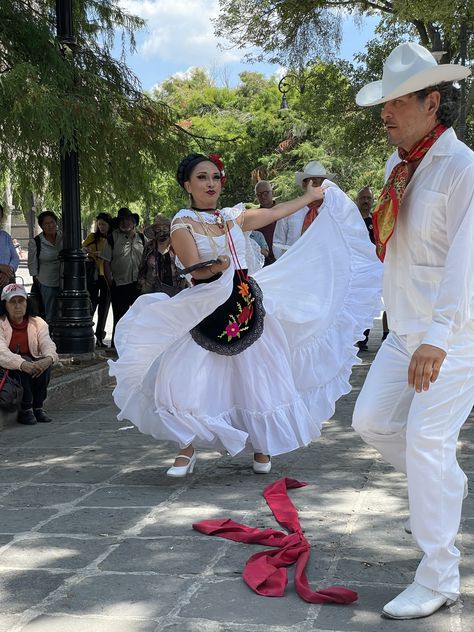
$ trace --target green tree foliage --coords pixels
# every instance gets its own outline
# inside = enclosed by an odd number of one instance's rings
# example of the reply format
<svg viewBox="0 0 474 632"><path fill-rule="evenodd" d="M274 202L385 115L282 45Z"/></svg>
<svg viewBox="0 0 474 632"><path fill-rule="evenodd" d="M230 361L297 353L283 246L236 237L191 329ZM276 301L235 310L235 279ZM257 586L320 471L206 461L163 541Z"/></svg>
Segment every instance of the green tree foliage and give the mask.
<svg viewBox="0 0 474 632"><path fill-rule="evenodd" d="M142 93L138 81L123 62L126 44L134 49L134 31L143 25L141 20L121 10L118 0L74 0L74 23L77 46L70 48L59 43L56 38L55 0L3 0L0 4L0 173L9 170L18 201L27 190L35 191L57 208L59 201L59 139L63 137L65 149L79 149L81 170L81 192L83 204L91 213L142 198L147 201L153 200L153 182L159 170L168 168L186 148L187 135L176 123L173 111L165 104ZM111 54L116 35L121 32L123 45L122 56L118 61Z"/></svg>
<svg viewBox="0 0 474 632"><path fill-rule="evenodd" d="M260 73L248 72L241 73L239 85L233 89L216 87L205 72L199 69L194 70L187 79L171 78L161 86L158 96L178 109L181 121L201 141L194 149L207 153L218 152L223 156L228 180L222 199L224 205L233 204L239 201L254 202L254 186L259 179L271 179L278 199L286 199L301 193L295 185L294 174L312 159L320 160L328 170L336 173L338 184L352 196L365 184L379 188L383 179L383 164L390 150L383 141L381 124L375 112L355 107L353 79L354 68L348 63L318 63L306 70L304 94L294 90L288 93L290 109L280 112L281 95L276 78L266 79ZM171 213L188 201L169 180L168 187L162 188L162 210Z"/></svg>
<svg viewBox="0 0 474 632"><path fill-rule="evenodd" d="M336 55L340 47L343 13L348 13L360 20L367 15L378 15L384 19L384 29L388 30L403 23L408 29L414 28L421 43L427 47L439 49L439 45L446 52L444 61L458 60L460 53L460 26L464 21L472 31L474 23L474 0L271 0L219 0L220 12L215 24L217 34L231 42L238 48L244 49L251 45L259 47L263 52L256 57L264 57L275 62L283 62L295 68L316 56L328 59Z"/></svg>

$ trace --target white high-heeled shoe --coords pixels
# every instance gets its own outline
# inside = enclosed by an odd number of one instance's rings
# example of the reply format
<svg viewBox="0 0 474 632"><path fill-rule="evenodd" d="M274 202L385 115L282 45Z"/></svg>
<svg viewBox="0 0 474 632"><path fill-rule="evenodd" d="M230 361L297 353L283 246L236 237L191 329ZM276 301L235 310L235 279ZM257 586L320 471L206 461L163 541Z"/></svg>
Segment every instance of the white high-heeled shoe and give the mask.
<svg viewBox="0 0 474 632"><path fill-rule="evenodd" d="M170 477L185 477L188 473L191 474L193 473L196 462L196 452L194 451L191 457L182 454L178 454L175 458L180 458L187 459L188 463L183 466L174 466L174 465L167 470L166 475Z"/></svg>
<svg viewBox="0 0 474 632"><path fill-rule="evenodd" d="M253 469L254 473L259 474L266 474L270 473L272 466L271 458L270 457L268 462L262 462L256 461L254 458L253 463Z"/></svg>

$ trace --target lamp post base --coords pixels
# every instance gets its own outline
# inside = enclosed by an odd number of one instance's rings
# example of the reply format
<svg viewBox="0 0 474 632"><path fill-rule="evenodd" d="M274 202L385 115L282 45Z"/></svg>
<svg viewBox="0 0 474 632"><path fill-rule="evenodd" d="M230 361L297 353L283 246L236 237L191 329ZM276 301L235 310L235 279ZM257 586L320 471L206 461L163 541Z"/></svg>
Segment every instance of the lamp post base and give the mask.
<svg viewBox="0 0 474 632"><path fill-rule="evenodd" d="M58 353L65 354L81 354L94 352L94 345L93 324L91 315L89 295L86 288L85 265L86 256L82 250L63 250L59 256L61 263L61 289L57 299L57 317L51 324L51 336L56 344Z"/></svg>

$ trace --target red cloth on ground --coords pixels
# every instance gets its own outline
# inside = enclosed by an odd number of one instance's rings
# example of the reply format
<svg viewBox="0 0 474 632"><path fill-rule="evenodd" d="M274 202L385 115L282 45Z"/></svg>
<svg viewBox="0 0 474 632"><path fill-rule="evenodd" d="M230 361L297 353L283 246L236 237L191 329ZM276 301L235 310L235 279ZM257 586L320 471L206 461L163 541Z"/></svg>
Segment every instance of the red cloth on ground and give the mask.
<svg viewBox="0 0 474 632"><path fill-rule="evenodd" d="M253 554L247 561L243 573L243 579L252 590L261 596L279 597L283 596L288 582L287 567L296 563L294 581L297 594L304 600L310 603L320 604L329 602L343 604L353 603L358 597L357 593L341 586L333 586L313 592L308 583L305 569L310 553L310 545L304 536L299 521L298 512L288 497L287 490L306 486L306 483L284 477L267 486L263 494L277 521L290 532L289 534L269 528L263 530L237 523L229 519L203 521L193 524L194 529L207 535L214 535L239 542L264 544L277 548Z"/></svg>

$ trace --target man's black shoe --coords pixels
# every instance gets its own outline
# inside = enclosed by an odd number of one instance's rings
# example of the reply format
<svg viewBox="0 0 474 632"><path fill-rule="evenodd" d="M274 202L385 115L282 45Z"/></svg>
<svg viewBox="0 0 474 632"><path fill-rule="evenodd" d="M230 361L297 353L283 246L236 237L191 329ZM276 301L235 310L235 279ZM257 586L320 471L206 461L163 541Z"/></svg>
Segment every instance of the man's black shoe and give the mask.
<svg viewBox="0 0 474 632"><path fill-rule="evenodd" d="M44 409L40 408L41 409L34 409L34 418L35 416L37 422L43 423L47 423L52 422L52 419L45 413Z"/></svg>
<svg viewBox="0 0 474 632"><path fill-rule="evenodd" d="M21 410L18 415L18 422L25 425L33 425L37 423L37 419L35 415L34 414L32 409L28 409L26 410Z"/></svg>

